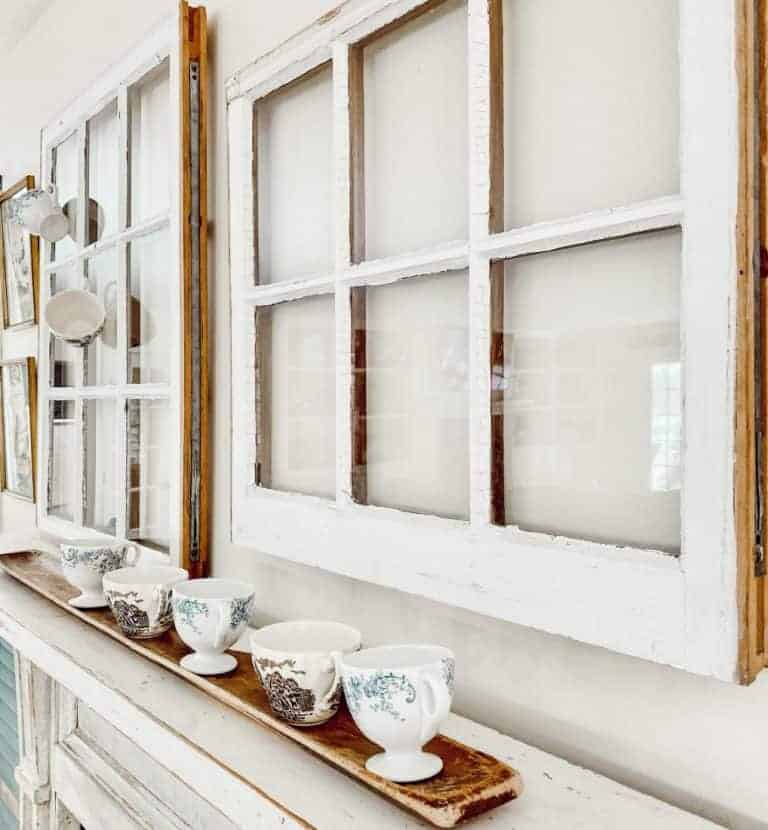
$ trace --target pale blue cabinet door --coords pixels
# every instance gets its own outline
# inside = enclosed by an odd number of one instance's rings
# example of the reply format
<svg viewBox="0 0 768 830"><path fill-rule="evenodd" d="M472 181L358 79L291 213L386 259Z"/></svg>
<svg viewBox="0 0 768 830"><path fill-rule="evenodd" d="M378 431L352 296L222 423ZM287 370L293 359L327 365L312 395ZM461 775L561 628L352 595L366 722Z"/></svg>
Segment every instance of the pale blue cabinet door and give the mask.
<svg viewBox="0 0 768 830"><path fill-rule="evenodd" d="M17 787L13 771L18 763L19 747L17 725L17 711L13 652L5 642L0 639L0 779L7 788L16 793ZM10 830L17 827L17 821L0 799L0 830Z"/></svg>

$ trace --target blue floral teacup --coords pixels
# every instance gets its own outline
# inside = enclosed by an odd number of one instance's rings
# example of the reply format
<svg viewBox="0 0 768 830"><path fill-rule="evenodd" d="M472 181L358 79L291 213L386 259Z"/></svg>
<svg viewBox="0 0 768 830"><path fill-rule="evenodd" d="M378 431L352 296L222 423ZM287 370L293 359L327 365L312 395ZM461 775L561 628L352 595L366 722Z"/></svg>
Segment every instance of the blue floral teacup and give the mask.
<svg viewBox="0 0 768 830"><path fill-rule="evenodd" d="M343 656L341 662L344 691L349 710L356 724L365 736L384 748L385 752L373 756L365 763L368 770L387 779L399 782L412 782L429 778L440 772L443 766L442 759L433 754L423 752L422 747L435 736L450 710L453 695L455 663L453 652L444 647L428 645L399 645L371 648Z"/></svg>
<svg viewBox="0 0 768 830"><path fill-rule="evenodd" d="M255 590L251 584L235 580L208 578L185 581L174 584L172 602L174 624L180 637L194 652L181 659L182 667L198 675L217 675L227 673L237 667L237 660L233 655L223 653L236 642L245 630L253 610Z"/></svg>
<svg viewBox="0 0 768 830"><path fill-rule="evenodd" d="M65 578L74 586L80 589L81 595L69 600L71 606L82 609L104 608L107 604L103 591L102 579L105 574L123 567L135 565L140 557L140 550L133 544L96 542L92 540L67 541L60 545L62 571Z"/></svg>

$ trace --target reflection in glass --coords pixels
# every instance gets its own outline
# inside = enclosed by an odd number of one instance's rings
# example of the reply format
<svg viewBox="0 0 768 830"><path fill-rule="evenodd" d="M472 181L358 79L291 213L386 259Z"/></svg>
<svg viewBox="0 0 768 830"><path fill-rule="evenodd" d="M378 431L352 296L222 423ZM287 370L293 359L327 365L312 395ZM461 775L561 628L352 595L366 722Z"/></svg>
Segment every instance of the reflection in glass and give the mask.
<svg viewBox="0 0 768 830"><path fill-rule="evenodd" d="M170 126L169 121L171 101L170 90L169 60L165 60L129 90L130 126L130 222L133 226L144 220L161 215L168 210L170 201Z"/></svg>
<svg viewBox="0 0 768 830"><path fill-rule="evenodd" d="M128 249L129 261L128 365L129 383L161 383L169 381L170 363L170 333L168 324L170 308L169 287L172 283L168 271L168 259L170 240L170 232L166 229L153 234L141 237L131 242Z"/></svg>
<svg viewBox="0 0 768 830"><path fill-rule="evenodd" d="M91 244L106 236L116 233L118 229L119 126L117 108L117 103L114 99L99 113L88 121L87 128L88 154L88 173L87 184L89 211L86 238L86 244Z"/></svg>
<svg viewBox="0 0 768 830"><path fill-rule="evenodd" d="M69 387L77 385L77 373L80 362L80 355L77 348L50 334L50 355L51 385L55 387ZM49 274L51 297L61 291L80 287L80 281L74 265L59 268Z"/></svg>
<svg viewBox="0 0 768 830"><path fill-rule="evenodd" d="M127 416L128 538L142 544L167 552L169 544L170 478L173 473L170 454L173 443L174 431L172 427L170 407L167 400L145 399L132 399L127 401Z"/></svg>
<svg viewBox="0 0 768 830"><path fill-rule="evenodd" d="M63 142L54 148L52 163L53 182L56 187L57 198L69 220L70 228L70 233L62 239L51 246L51 260L60 260L68 257L75 253L76 249L77 201L78 193L78 178L77 133L73 133Z"/></svg>
<svg viewBox="0 0 768 830"><path fill-rule="evenodd" d="M510 228L677 193L680 189L678 150L679 111L678 0L578 0L503 0L503 14L505 227Z"/></svg>
<svg viewBox="0 0 768 830"><path fill-rule="evenodd" d="M114 536L117 528L118 500L115 447L117 443L116 424L117 402L111 398L100 400L84 400L83 405L85 448L85 485L84 498L85 526Z"/></svg>
<svg viewBox="0 0 768 830"><path fill-rule="evenodd" d="M85 367L85 384L91 386L115 384L119 382L118 373L117 336L117 300L118 252L113 248L86 261L87 286L89 291L97 295L104 305L106 312L104 330L84 351Z"/></svg>
<svg viewBox="0 0 768 830"><path fill-rule="evenodd" d="M332 498L335 492L335 342L334 301L332 295L307 298L260 309L256 313L259 336L259 395L261 411L261 431L259 437L259 484L270 488Z"/></svg>
<svg viewBox="0 0 768 830"><path fill-rule="evenodd" d="M77 454L79 450L78 430L75 414L75 402L70 400L64 401L52 401L50 405L51 428L50 439L48 495L47 493L48 514L69 521L75 521L75 496L78 485L76 481L77 469Z"/></svg>
<svg viewBox="0 0 768 830"><path fill-rule="evenodd" d="M680 550L680 329L680 232L671 230L508 260L504 267L504 362L503 395L506 522L530 530L675 552Z"/></svg>
<svg viewBox="0 0 768 830"><path fill-rule="evenodd" d="M332 75L330 67L323 68L259 101L255 109L255 121L258 138L257 160L258 212L258 282L262 284L332 271L333 266L333 238L332 215L333 191L333 98ZM301 244L296 243L296 230L301 228Z"/></svg>
<svg viewBox="0 0 768 830"><path fill-rule="evenodd" d="M366 260L424 248L442 242L468 238L467 9L463 0L447 0L431 10L373 40L363 48L364 91L365 227Z"/></svg>
<svg viewBox="0 0 768 830"><path fill-rule="evenodd" d="M468 370L468 345L467 271L431 277L417 277L366 290L367 320L366 350L367 428L367 502L414 512L466 519L469 513Z"/></svg>

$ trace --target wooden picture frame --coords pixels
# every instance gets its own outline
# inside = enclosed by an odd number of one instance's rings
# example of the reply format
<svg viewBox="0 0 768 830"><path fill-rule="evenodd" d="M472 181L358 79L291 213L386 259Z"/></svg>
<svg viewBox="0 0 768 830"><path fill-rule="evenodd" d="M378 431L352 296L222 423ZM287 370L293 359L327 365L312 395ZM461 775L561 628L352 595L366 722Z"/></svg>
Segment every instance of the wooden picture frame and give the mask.
<svg viewBox="0 0 768 830"><path fill-rule="evenodd" d="M0 362L0 434L2 450L2 463L0 467L0 491L30 502L34 502L36 498L36 423L37 411L36 364L33 356ZM21 386L9 411L9 396L7 384L18 381ZM13 429L13 448L8 432ZM26 439L22 433L26 421ZM9 467L9 460L13 460L12 471ZM19 448L23 453L19 457Z"/></svg>
<svg viewBox="0 0 768 830"><path fill-rule="evenodd" d="M38 321L39 309L39 237L30 233L19 226L17 240L9 240L10 215L9 208L12 200L24 192L35 189L35 176L28 175L0 193L0 288L2 296L3 329L17 329L35 325ZM12 314L9 288L18 282L18 273L9 274L9 259L14 256L14 250L16 256L22 258L15 264L20 266L22 273L27 270L29 274L29 284L25 292L16 291L17 302L24 302L26 309L20 309L18 315ZM18 242L21 242L22 250L18 251Z"/></svg>

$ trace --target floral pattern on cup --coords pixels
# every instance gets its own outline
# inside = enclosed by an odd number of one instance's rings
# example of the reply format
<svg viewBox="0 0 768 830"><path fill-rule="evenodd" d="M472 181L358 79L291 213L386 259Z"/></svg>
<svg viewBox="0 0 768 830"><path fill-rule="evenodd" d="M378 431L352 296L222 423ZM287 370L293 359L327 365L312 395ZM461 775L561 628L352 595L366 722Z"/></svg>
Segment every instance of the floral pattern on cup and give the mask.
<svg viewBox="0 0 768 830"><path fill-rule="evenodd" d="M399 720L404 722L402 707L413 704L416 699L416 691L413 685L405 675L388 672L380 672L373 675L349 675L343 679L344 691L349 708L353 715L360 712L365 697L371 710L377 712L384 712Z"/></svg>
<svg viewBox="0 0 768 830"><path fill-rule="evenodd" d="M453 695L455 688L455 659L446 657L441 660L441 674L451 695Z"/></svg>
<svg viewBox="0 0 768 830"><path fill-rule="evenodd" d="M252 613L255 596L253 595L249 598L235 599L232 603L230 621L230 626L233 630L244 622L248 622Z"/></svg>
<svg viewBox="0 0 768 830"><path fill-rule="evenodd" d="M198 634L202 634L199 622L199 618L207 618L209 615L209 608L205 601L183 597L184 598L173 597L173 613L179 616L182 621Z"/></svg>
<svg viewBox="0 0 768 830"><path fill-rule="evenodd" d="M121 568L125 559L125 550L121 548L106 547L100 548L81 548L75 545L62 545L62 565L72 568L79 564L85 564L92 570L102 575Z"/></svg>

